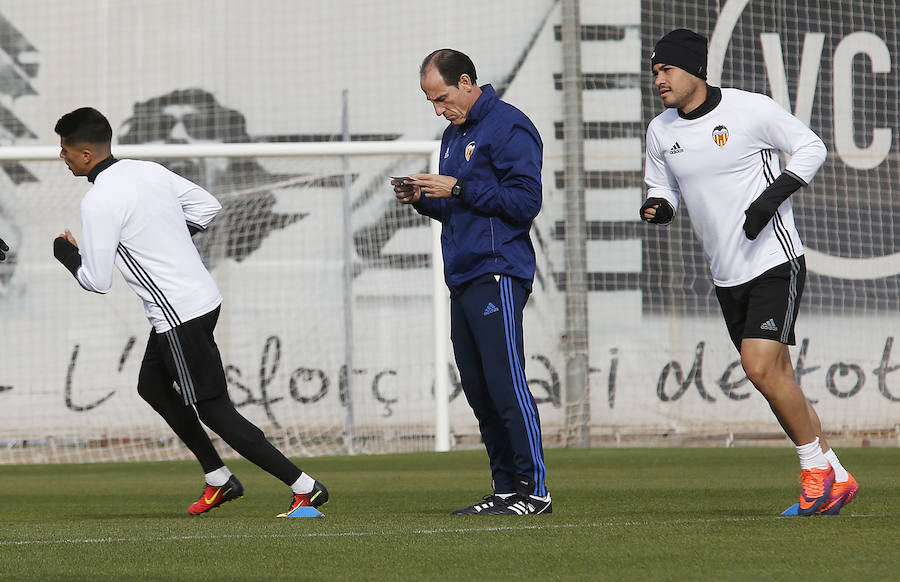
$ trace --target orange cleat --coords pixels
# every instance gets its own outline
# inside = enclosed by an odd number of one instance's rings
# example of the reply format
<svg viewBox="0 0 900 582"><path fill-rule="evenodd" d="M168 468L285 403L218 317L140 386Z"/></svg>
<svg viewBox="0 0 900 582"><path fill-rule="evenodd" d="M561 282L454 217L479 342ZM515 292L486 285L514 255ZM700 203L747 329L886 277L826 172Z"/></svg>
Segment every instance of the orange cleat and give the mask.
<svg viewBox="0 0 900 582"><path fill-rule="evenodd" d="M189 515L199 515L207 512L229 501L242 497L243 493L243 487L237 478L232 474L224 486L214 486L207 484L199 499L192 504L188 509Z"/></svg>
<svg viewBox="0 0 900 582"><path fill-rule="evenodd" d="M850 503L856 496L859 490L859 484L849 472L847 481L841 482L835 482L832 488L828 502L822 506L820 513L824 515L837 515L843 507Z"/></svg>
<svg viewBox="0 0 900 582"><path fill-rule="evenodd" d="M798 507L798 516L809 516L818 513L829 500L835 478L834 470L829 465L829 469L803 469L800 476L801 490Z"/></svg>

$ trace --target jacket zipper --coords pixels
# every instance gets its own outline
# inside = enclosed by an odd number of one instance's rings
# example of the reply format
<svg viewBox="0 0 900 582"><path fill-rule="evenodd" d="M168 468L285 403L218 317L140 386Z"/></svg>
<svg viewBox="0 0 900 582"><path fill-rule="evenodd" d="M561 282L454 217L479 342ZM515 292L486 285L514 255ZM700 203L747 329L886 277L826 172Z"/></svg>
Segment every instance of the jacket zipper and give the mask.
<svg viewBox="0 0 900 582"><path fill-rule="evenodd" d="M491 246L492 254L496 262L497 256L497 252L495 246L495 239L494 234L493 221L492 217L489 217L489 221L491 234Z"/></svg>

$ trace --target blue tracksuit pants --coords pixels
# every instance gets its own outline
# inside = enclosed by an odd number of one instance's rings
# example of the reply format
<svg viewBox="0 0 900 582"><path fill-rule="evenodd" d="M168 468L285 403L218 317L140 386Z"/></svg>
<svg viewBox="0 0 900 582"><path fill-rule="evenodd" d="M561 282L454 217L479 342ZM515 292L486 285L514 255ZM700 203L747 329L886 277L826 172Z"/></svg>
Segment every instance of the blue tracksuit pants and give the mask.
<svg viewBox="0 0 900 582"><path fill-rule="evenodd" d="M495 493L517 492L516 484L523 478L534 481L533 495L543 496L547 493L539 414L525 377L522 326L523 310L530 293L521 280L504 275L485 275L472 281L451 303L451 338L464 393L478 421L483 441L489 457Z"/></svg>

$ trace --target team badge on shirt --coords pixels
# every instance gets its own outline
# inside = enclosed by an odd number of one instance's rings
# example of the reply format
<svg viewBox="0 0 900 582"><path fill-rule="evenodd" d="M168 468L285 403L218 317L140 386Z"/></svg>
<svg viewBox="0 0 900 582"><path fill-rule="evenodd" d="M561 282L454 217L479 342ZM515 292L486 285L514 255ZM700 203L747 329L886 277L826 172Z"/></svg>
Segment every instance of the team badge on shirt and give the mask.
<svg viewBox="0 0 900 582"><path fill-rule="evenodd" d="M469 161L475 149L476 145L475 141L470 141L467 145L465 149L465 158L467 162Z"/></svg>
<svg viewBox="0 0 900 582"><path fill-rule="evenodd" d="M712 137L715 143L720 147L724 146L728 140L729 132L727 128L723 125L719 125L714 128L712 133Z"/></svg>

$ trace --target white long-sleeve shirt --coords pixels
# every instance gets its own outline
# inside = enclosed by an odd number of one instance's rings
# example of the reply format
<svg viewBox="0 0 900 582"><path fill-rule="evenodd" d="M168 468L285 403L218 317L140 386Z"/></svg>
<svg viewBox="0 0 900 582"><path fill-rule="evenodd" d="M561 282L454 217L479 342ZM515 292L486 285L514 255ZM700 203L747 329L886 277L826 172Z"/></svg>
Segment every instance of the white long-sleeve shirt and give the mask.
<svg viewBox="0 0 900 582"><path fill-rule="evenodd" d="M102 170L81 202L82 236L80 243L81 266L76 275L78 282L87 290L105 294L111 289L114 264L119 269L128 284L143 301L146 315L157 332L162 333L182 323L211 311L221 303L222 297L214 280L204 265L192 240L186 222L205 229L221 208L219 202L206 190L153 162L123 159Z"/></svg>
<svg viewBox="0 0 900 582"><path fill-rule="evenodd" d="M774 217L754 240L747 239L743 230L746 209L772 181L781 174L778 150L792 156L784 169L807 185L825 161L827 153L823 141L802 122L767 96L735 89L721 89L721 103L697 119L683 119L675 109L668 109L652 120L647 129L645 180L648 187L647 196L665 198L677 212L681 198L687 206L695 233L701 241L715 285L725 287L736 286L752 279L771 268L804 254L803 247L795 225L790 198L781 204Z"/></svg>

